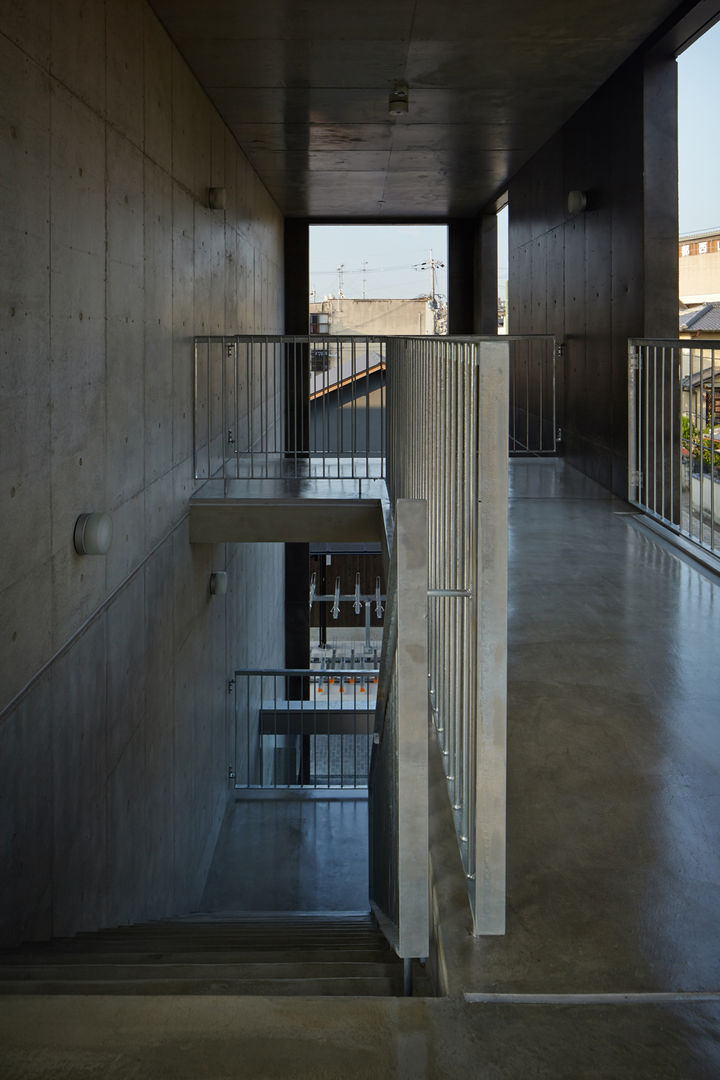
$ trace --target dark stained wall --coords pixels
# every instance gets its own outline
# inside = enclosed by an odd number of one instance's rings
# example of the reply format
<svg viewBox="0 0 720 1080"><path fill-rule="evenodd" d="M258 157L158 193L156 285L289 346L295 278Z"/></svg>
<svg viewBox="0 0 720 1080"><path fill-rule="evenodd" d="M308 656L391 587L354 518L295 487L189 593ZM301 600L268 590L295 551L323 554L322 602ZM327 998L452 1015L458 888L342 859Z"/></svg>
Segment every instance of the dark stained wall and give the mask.
<svg viewBox="0 0 720 1080"><path fill-rule="evenodd" d="M599 90L512 180L509 189L510 333L553 333L567 344L558 374L558 424L562 428L564 453L572 464L622 497L627 492L627 339L631 336L677 336L677 89L675 60L671 58L652 62L631 60ZM587 211L572 216L567 209L567 192L577 189L588 193Z"/></svg>
<svg viewBox="0 0 720 1080"><path fill-rule="evenodd" d="M448 223L448 332L452 335L497 334L497 222L494 210L472 219L451 219Z"/></svg>

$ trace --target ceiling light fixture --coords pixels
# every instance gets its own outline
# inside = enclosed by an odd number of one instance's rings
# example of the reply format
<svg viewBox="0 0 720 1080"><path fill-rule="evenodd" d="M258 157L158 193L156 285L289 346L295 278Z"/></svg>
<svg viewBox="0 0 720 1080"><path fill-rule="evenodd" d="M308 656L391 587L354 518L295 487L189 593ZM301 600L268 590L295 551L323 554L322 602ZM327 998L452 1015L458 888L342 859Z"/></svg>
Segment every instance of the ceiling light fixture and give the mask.
<svg viewBox="0 0 720 1080"><path fill-rule="evenodd" d="M394 86L390 93L388 105L388 111L391 116L398 116L407 114L408 110L408 88L406 84L397 82Z"/></svg>

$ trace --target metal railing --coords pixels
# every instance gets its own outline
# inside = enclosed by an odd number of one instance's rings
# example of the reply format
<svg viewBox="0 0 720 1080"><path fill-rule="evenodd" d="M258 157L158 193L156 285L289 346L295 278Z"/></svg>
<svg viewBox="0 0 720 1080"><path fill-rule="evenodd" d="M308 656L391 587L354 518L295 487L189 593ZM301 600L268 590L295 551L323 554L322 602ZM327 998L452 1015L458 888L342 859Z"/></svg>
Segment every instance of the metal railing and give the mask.
<svg viewBox="0 0 720 1080"><path fill-rule="evenodd" d="M451 801L478 934L503 934L505 923L505 804L507 601L508 415L508 338L471 339L399 340L388 343L388 485L393 501L406 498L426 500L429 550L428 665L431 705L443 752Z"/></svg>
<svg viewBox="0 0 720 1080"><path fill-rule="evenodd" d="M693 543L715 554L720 553L720 341L648 339L630 339L628 350L628 498L631 503Z"/></svg>
<svg viewBox="0 0 720 1080"><path fill-rule="evenodd" d="M326 667L320 663L315 669L257 669L239 670L234 673L234 719L230 777L237 788L367 788L379 670L368 668Z"/></svg>
<svg viewBox="0 0 720 1080"><path fill-rule="evenodd" d="M534 335L529 337L508 336L509 346L509 451L511 456L549 456L557 454L562 440L562 432L559 425L557 395L558 367L562 353L561 347L553 336Z"/></svg>
<svg viewBox="0 0 720 1080"><path fill-rule="evenodd" d="M372 337L234 335L198 337L194 343L194 446L195 478L337 477L384 478L386 450L386 379L388 348L397 341L433 342L438 351L451 339ZM504 336L509 346L509 454L555 455L562 437L558 421L557 380L560 347L551 335Z"/></svg>
<svg viewBox="0 0 720 1080"><path fill-rule="evenodd" d="M514 414L514 443L537 454L557 448L555 393L557 352L553 337L534 338L376 338L378 365L368 339L242 337L196 340L196 466L199 476L385 476L395 511L405 501L426 503L429 581L420 616L402 625L389 655L400 655L419 627L427 637L428 661L420 697L400 693L392 677L380 699L377 762L377 792L390 791L394 803L378 793L374 816L392 830L388 836L415 835L409 815L401 828L396 817L400 765L393 756L407 711L422 715L429 703L442 746L451 801L478 935L505 932L505 831L507 592L507 531L509 416ZM313 761L308 739L343 734L313 726L333 710L317 707L317 683L290 687L293 678L311 678L308 672L239 672L256 683L236 690L236 780L244 786L346 785L345 772ZM350 368L331 391L337 410L350 408L352 438L330 445L330 434L345 429L327 423L332 342L352 341ZM367 409L380 408L380 441L373 444ZM329 354L315 357L317 398L309 383L313 348ZM319 435L313 435L311 407L320 402ZM509 386L513 371L516 389L511 410ZM278 703L267 709L263 703L268 694ZM397 602L388 586L388 609ZM365 736L365 728L357 728L351 737ZM294 404L284 411L280 404L285 398ZM537 387L542 391L533 405L530 400ZM353 441L364 430L364 445ZM279 685L262 684L271 676Z"/></svg>
<svg viewBox="0 0 720 1080"><path fill-rule="evenodd" d="M367 337L234 335L194 339L194 452L196 480L213 477L252 478L279 476L298 476L371 478L384 476L385 442L385 339Z"/></svg>

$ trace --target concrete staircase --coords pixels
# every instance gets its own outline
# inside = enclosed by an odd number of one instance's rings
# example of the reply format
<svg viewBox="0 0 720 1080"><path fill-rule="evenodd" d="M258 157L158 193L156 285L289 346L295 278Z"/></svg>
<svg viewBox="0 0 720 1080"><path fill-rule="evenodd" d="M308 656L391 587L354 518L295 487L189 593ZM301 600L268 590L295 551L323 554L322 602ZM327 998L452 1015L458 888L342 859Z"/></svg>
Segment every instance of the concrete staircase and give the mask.
<svg viewBox="0 0 720 1080"><path fill-rule="evenodd" d="M370 915L295 915L260 916L211 914L123 927L27 945L0 954L0 994L245 995L309 995L398 996L403 994L403 964L391 949ZM432 994L429 981L418 964L413 993L420 996Z"/></svg>

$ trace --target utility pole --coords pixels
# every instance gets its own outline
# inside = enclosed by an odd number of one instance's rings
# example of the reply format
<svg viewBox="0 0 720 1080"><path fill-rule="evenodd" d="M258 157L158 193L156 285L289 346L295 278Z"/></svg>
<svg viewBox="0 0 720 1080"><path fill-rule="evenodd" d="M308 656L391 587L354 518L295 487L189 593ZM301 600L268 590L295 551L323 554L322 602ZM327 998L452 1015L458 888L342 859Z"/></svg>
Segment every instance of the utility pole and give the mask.
<svg viewBox="0 0 720 1080"><path fill-rule="evenodd" d="M338 294L340 300L344 298L343 286L344 264L340 264L337 268L339 284L339 289Z"/></svg>
<svg viewBox="0 0 720 1080"><path fill-rule="evenodd" d="M418 266L417 269L424 270L430 269L431 273L431 295L434 306L436 297L436 270L445 266L444 262L433 258L432 248L430 254L430 258Z"/></svg>
<svg viewBox="0 0 720 1080"><path fill-rule="evenodd" d="M416 266L415 269L422 270L430 269L431 273L431 307L433 311L433 316L434 332L437 333L438 319L438 303L436 297L436 269L444 268L445 264L443 261L435 259L431 248L430 253L430 259Z"/></svg>
<svg viewBox="0 0 720 1080"><path fill-rule="evenodd" d="M366 272L368 264L368 260L362 260L361 264L363 276L362 281L362 297L364 301L366 298Z"/></svg>

